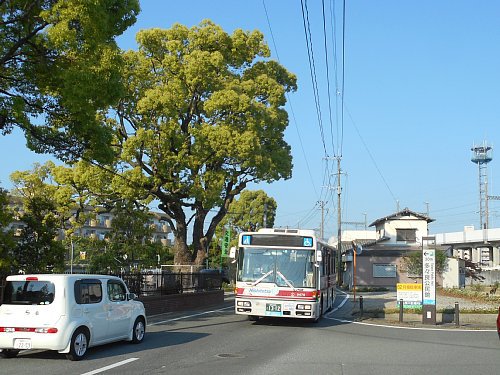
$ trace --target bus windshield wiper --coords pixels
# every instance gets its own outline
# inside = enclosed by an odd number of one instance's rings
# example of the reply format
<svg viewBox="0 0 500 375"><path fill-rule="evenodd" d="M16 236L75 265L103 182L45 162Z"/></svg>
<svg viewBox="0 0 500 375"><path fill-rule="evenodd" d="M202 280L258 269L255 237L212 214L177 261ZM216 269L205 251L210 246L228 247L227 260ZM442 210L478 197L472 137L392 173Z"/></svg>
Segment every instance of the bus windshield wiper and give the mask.
<svg viewBox="0 0 500 375"><path fill-rule="evenodd" d="M277 273L285 282L289 287L295 290L295 289L292 283L279 271L277 271Z"/></svg>
<svg viewBox="0 0 500 375"><path fill-rule="evenodd" d="M251 285L254 286L260 283L261 281L274 272L274 270L272 270L268 272L258 279Z"/></svg>

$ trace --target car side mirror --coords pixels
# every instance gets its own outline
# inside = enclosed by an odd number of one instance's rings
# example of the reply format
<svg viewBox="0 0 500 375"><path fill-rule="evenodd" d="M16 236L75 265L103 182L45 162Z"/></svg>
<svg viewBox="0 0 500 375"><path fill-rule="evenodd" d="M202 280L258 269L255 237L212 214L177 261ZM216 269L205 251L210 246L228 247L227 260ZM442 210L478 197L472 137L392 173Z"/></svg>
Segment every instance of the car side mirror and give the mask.
<svg viewBox="0 0 500 375"><path fill-rule="evenodd" d="M128 293L127 296L127 300L135 300L139 297L134 293Z"/></svg>

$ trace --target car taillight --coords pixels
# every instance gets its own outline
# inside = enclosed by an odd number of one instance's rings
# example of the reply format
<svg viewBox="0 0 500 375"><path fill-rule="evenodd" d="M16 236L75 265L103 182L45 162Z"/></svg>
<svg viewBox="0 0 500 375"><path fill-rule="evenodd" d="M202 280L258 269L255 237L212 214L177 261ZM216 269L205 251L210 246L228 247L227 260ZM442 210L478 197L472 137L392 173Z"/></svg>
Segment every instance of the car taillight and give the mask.
<svg viewBox="0 0 500 375"><path fill-rule="evenodd" d="M29 281L37 281L38 279L38 277L27 277L26 280Z"/></svg>
<svg viewBox="0 0 500 375"><path fill-rule="evenodd" d="M57 333L58 331L58 329L56 328L50 327L52 328L35 328L35 332L38 333Z"/></svg>
<svg viewBox="0 0 500 375"><path fill-rule="evenodd" d="M58 329L54 327L43 327L39 328L29 327L0 327L0 333L4 332L5 333L22 332L43 333L57 333Z"/></svg>

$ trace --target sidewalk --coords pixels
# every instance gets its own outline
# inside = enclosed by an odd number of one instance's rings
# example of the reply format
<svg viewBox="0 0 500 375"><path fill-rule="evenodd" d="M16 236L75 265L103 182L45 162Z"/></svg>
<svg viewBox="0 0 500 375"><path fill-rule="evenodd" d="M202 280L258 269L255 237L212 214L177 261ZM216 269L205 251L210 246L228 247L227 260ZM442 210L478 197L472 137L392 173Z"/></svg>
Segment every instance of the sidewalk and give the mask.
<svg viewBox="0 0 500 375"><path fill-rule="evenodd" d="M393 324L409 326L420 326L442 328L492 329L496 330L496 322L497 314L485 313L474 313L472 314L460 311L469 311L473 310L478 311L490 309L497 310L499 306L485 302L478 303L466 299L439 295L436 298L436 325L422 324L422 314L411 314L403 311L403 321L400 323L399 309L397 302L397 295L396 291L388 291L386 292L368 292L356 293L356 301L351 293L348 296L348 301L335 313L338 317L350 320L373 322L384 324ZM454 311L455 307L455 303L458 303L459 310L458 321L459 325L457 326L454 314L445 314L439 311L445 309ZM361 299L363 307L361 312L360 305Z"/></svg>

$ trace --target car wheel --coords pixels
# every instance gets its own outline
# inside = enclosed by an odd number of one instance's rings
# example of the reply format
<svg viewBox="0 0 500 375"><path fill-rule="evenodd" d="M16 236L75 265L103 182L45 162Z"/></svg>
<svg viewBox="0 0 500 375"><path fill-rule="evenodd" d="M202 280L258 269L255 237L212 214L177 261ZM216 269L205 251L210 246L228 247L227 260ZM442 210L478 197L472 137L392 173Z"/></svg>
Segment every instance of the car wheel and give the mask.
<svg viewBox="0 0 500 375"><path fill-rule="evenodd" d="M142 342L144 338L145 334L145 323L143 318L139 317L135 320L132 335L132 343L137 344Z"/></svg>
<svg viewBox="0 0 500 375"><path fill-rule="evenodd" d="M17 356L20 350L12 349L3 349L0 353L1 356L5 358L13 358Z"/></svg>
<svg viewBox="0 0 500 375"><path fill-rule="evenodd" d="M82 328L78 328L74 333L71 339L70 352L66 356L69 360L76 361L82 360L87 351L89 340L89 335L87 331Z"/></svg>

